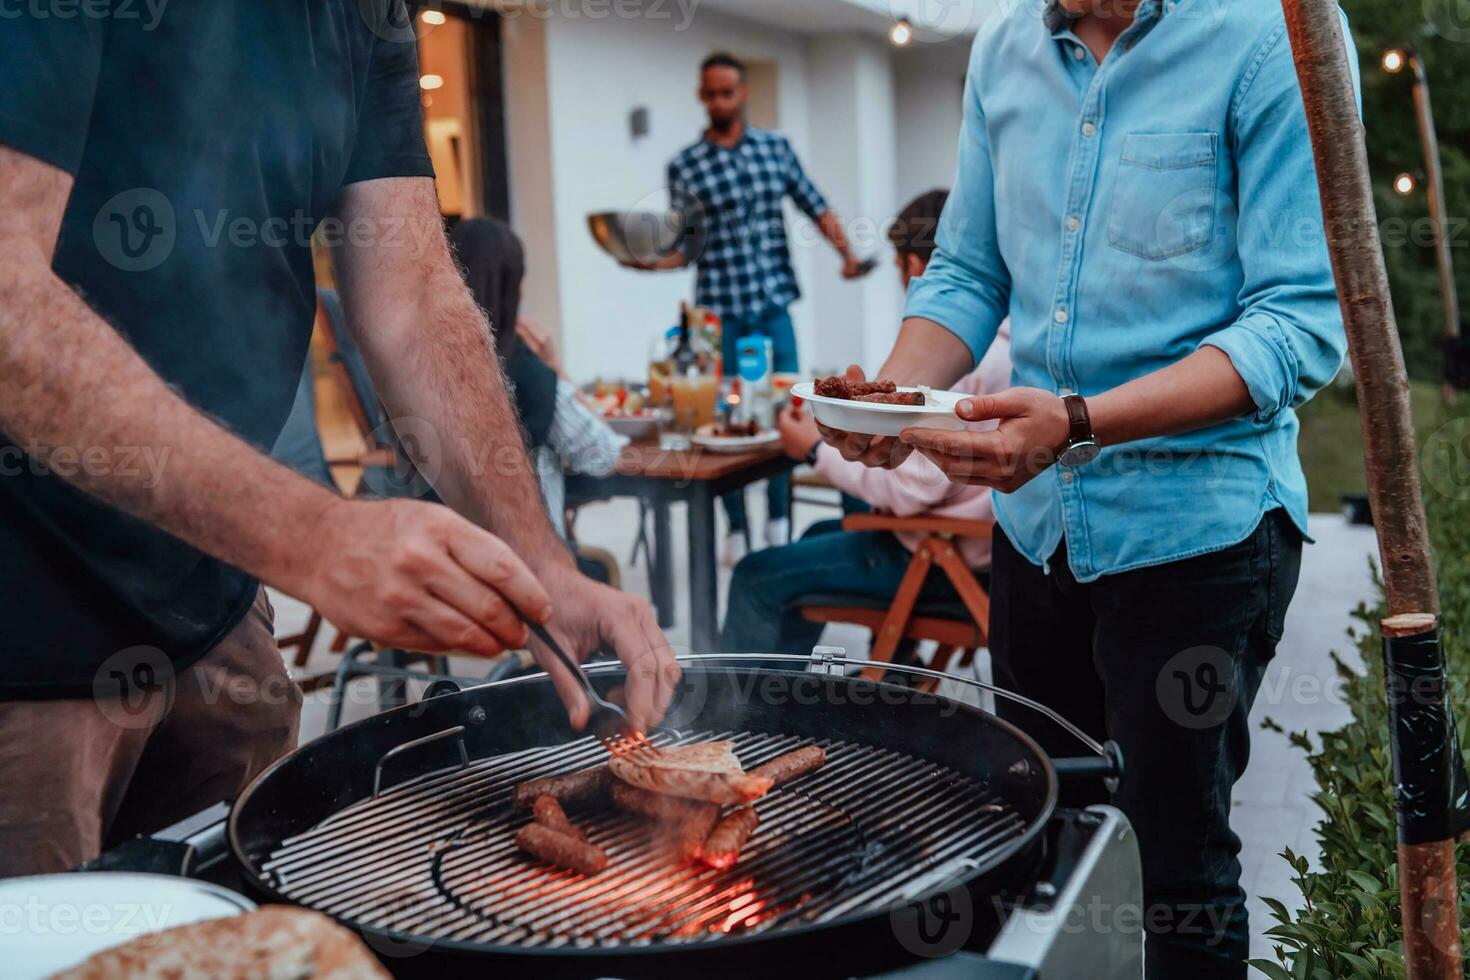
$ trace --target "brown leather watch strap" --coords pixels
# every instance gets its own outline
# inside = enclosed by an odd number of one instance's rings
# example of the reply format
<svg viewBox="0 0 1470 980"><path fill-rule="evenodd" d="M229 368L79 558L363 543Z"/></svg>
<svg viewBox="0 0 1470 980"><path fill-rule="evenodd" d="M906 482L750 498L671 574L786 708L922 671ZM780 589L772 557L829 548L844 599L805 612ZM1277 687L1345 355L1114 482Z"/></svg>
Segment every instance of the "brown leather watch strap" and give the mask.
<svg viewBox="0 0 1470 980"><path fill-rule="evenodd" d="M1075 445L1081 443L1095 441L1089 412L1084 398L1076 394L1068 394L1061 397L1068 413L1069 425L1068 446Z"/></svg>

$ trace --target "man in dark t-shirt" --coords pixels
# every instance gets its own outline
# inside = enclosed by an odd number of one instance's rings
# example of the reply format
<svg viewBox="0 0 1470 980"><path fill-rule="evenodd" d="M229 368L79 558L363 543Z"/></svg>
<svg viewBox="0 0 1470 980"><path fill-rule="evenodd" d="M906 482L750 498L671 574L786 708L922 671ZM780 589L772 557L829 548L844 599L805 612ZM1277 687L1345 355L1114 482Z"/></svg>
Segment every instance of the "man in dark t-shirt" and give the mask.
<svg viewBox="0 0 1470 980"><path fill-rule="evenodd" d="M581 655L608 646L628 664L630 709L643 726L660 718L679 672L646 604L581 578L550 529L505 393L486 324L446 246L422 133L415 41L401 0L214 0L152 9L100 0L63 15L38 9L5 19L0 33L0 357L0 725L0 875L65 869L129 832L146 832L229 795L294 741L299 698L273 644L262 581L307 602L348 633L400 648L492 654L527 643L523 617L543 620ZM392 416L412 423L414 461L450 507L416 501L348 502L265 457L287 416L306 356L315 302L310 240L316 230L329 247L352 330ZM589 710L570 675L548 664L576 725Z"/></svg>

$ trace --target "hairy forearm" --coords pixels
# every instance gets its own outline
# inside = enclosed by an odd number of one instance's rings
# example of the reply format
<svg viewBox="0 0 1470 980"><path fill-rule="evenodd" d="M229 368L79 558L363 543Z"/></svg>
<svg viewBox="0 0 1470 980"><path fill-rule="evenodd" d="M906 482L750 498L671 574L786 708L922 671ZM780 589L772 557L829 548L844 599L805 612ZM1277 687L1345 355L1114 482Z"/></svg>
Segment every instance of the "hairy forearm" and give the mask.
<svg viewBox="0 0 1470 980"><path fill-rule="evenodd" d="M971 370L973 357L969 347L948 329L928 319L912 317L904 321L897 341L878 376L905 385L926 385L939 388L947 388Z"/></svg>
<svg viewBox="0 0 1470 980"><path fill-rule="evenodd" d="M548 562L567 565L572 560L551 527L493 345L489 323L462 280L442 234L432 184L409 188L403 198L366 190L367 199L348 206L407 209L410 223L421 229L408 249L340 246L334 256L346 312L381 398L393 418L426 421L429 436L398 423L405 447L424 476L451 507L501 538L534 567Z"/></svg>
<svg viewBox="0 0 1470 980"><path fill-rule="evenodd" d="M822 234L843 257L847 257L850 253L850 244L848 240L840 218L835 211L829 209L821 214L817 223Z"/></svg>
<svg viewBox="0 0 1470 980"><path fill-rule="evenodd" d="M1206 346L1172 365L1088 399L1088 406L1095 434L1102 445L1113 445L1198 429L1250 414L1256 408L1244 382L1225 353L1221 349Z"/></svg>
<svg viewBox="0 0 1470 980"><path fill-rule="evenodd" d="M291 590L304 569L298 568L293 532L313 524L338 497L272 461L187 404L159 378L121 336L51 272L44 254L25 244L0 250L8 269L0 284L0 428L41 468L63 478L92 495L270 583Z"/></svg>

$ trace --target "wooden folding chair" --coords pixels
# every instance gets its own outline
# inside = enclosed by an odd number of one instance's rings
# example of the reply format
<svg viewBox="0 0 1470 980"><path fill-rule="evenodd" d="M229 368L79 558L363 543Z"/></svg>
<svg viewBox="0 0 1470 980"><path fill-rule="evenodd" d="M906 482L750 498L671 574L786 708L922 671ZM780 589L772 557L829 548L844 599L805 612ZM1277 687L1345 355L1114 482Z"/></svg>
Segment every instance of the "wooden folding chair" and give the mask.
<svg viewBox="0 0 1470 980"><path fill-rule="evenodd" d="M969 666L977 649L988 645L989 597L972 569L964 562L955 544L956 538L991 538L992 522L930 516L899 517L877 514L856 514L843 519L843 530L924 534L894 597L889 602L867 600L838 594L814 595L798 601L802 617L817 623L851 623L871 630L874 638L868 659L889 664L901 640L933 640L938 648L927 667L944 672L955 655L961 654L960 666ZM936 567L951 581L959 599L936 602L921 601L922 586ZM860 676L874 681L883 678L883 668L866 668ZM939 682L927 678L918 687L931 692Z"/></svg>

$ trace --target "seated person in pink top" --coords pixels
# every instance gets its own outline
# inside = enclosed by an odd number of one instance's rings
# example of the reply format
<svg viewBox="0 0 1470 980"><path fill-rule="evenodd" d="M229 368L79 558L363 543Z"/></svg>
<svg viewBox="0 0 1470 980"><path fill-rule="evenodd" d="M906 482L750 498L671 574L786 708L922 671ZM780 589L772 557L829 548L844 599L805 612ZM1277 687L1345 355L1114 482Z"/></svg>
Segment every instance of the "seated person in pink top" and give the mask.
<svg viewBox="0 0 1470 980"><path fill-rule="evenodd" d="M814 524L798 542L753 553L737 564L730 590L722 643L726 651L807 654L819 640L823 625L804 621L793 603L816 593L887 601L893 597L909 564L918 538L884 532L844 532L838 519ZM836 449L823 444L810 413L798 406L784 410L778 422L787 455L812 462L817 472L845 494L858 498L876 511L903 516L924 514L992 521L990 489L953 483L928 459L915 453L894 471L844 461ZM938 190L921 196L904 209L890 231L903 283L922 274L934 249L934 233L947 193ZM971 395L992 394L1010 385L1010 335L1007 321L983 361L954 387ZM984 573L990 565L989 539L961 539L956 543L969 566ZM958 599L947 578L936 571L926 580L920 602ZM992 422L973 425L977 428L994 427Z"/></svg>

